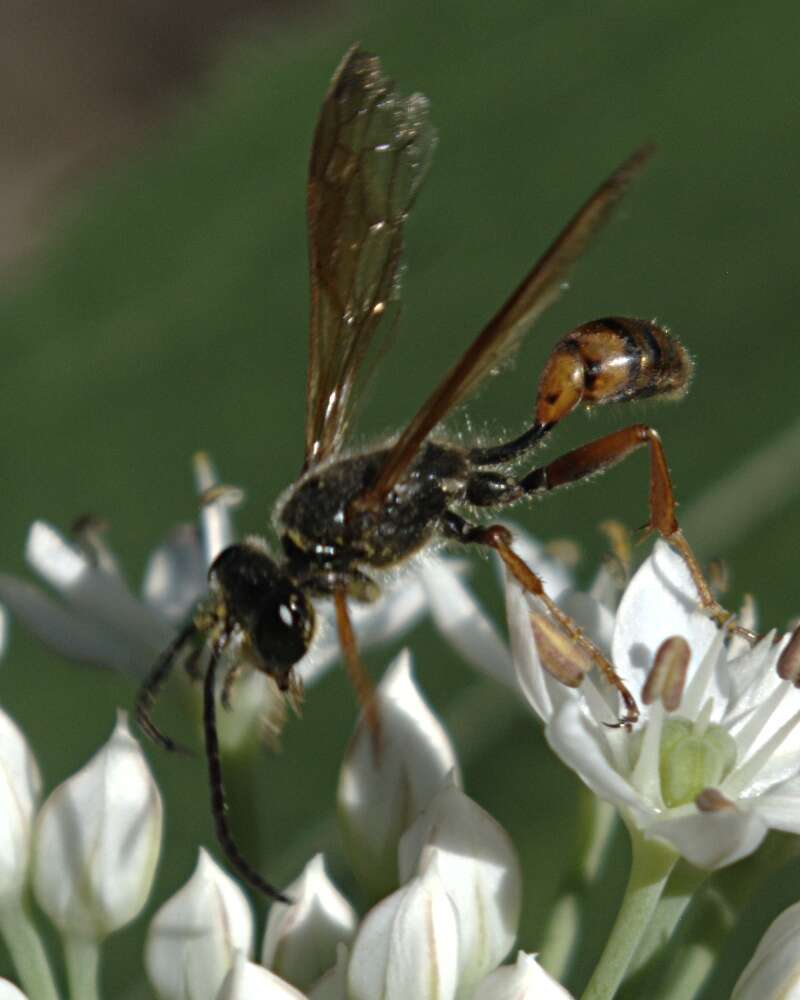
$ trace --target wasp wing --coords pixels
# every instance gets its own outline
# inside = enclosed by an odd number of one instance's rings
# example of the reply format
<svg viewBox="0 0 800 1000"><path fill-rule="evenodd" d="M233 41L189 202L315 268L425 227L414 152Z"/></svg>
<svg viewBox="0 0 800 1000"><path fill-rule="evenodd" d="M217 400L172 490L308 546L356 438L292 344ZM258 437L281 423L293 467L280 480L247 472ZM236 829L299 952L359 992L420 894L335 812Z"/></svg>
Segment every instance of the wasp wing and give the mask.
<svg viewBox="0 0 800 1000"><path fill-rule="evenodd" d="M484 378L515 350L522 336L559 295L570 268L652 154L654 148L649 145L641 148L620 165L583 205L427 400L390 450L373 485L358 502L359 506L378 506L406 471L426 438L441 420L473 391Z"/></svg>
<svg viewBox="0 0 800 1000"><path fill-rule="evenodd" d="M305 440L305 468L309 468L339 450L355 404L357 384L367 376L396 319L405 220L430 162L436 137L428 118L428 101L420 94L400 98L391 81L383 76L379 59L355 47L348 52L334 76L319 117L312 148L307 195L310 265L311 306Z"/></svg>

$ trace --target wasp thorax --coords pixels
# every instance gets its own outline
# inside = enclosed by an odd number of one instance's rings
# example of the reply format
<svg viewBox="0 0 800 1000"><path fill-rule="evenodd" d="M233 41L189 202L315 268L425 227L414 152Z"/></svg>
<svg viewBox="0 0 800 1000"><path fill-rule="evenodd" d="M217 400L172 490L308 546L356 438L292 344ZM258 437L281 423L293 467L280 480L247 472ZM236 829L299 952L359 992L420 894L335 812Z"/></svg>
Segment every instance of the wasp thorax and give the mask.
<svg viewBox="0 0 800 1000"><path fill-rule="evenodd" d="M221 553L212 565L209 573L212 584L220 593L228 621L243 630L257 659L256 665L272 676L283 691L289 687L291 668L307 653L313 634L315 617L310 601L289 575L256 542L248 541L243 544L230 546Z"/></svg>
<svg viewBox="0 0 800 1000"><path fill-rule="evenodd" d="M540 379L536 413L537 424L550 424L558 422L580 403L591 405L625 401L654 396L677 397L687 390L692 370L691 360L682 345L671 335L652 321L620 317L609 317L584 324L565 336L555 347Z"/></svg>

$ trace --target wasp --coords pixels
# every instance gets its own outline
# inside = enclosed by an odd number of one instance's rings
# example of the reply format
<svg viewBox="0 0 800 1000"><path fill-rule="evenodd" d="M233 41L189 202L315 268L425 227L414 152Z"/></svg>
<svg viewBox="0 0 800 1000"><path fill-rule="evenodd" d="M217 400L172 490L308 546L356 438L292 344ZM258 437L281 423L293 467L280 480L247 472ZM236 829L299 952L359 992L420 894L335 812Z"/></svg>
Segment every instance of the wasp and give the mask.
<svg viewBox="0 0 800 1000"><path fill-rule="evenodd" d="M261 539L247 539L224 550L209 568L209 598L156 663L137 700L137 717L145 733L169 750L177 747L154 723L150 714L157 692L187 645L202 642L207 654L204 675L204 733L216 834L229 860L248 883L274 899L286 899L243 858L228 827L216 724L218 672L225 653L235 644L237 654L223 681L223 703L244 661L269 675L282 692L298 693L295 666L309 650L315 630L314 600L332 600L345 663L375 734L379 728L369 680L360 662L348 605L380 599L380 576L431 545L445 542L495 551L514 580L543 603L562 634L575 643L617 691L623 708L619 724L630 728L639 716L636 702L605 657L547 595L540 579L515 551L508 527L474 521L464 513L502 510L602 472L643 446L650 454L649 527L681 552L696 584L701 604L721 623L728 618L715 599L678 524L675 500L663 447L656 431L640 422L597 439L547 463L519 471L519 464L577 407L685 394L693 370L690 357L675 337L651 320L625 317L597 318L567 333L553 348L539 381L532 424L514 439L467 447L438 435L440 423L513 353L523 336L560 293L571 268L651 156L650 145L636 151L589 197L396 437L366 451L346 451L347 434L362 389L393 329L397 316L405 223L430 164L436 140L424 95L400 96L374 56L354 46L339 65L322 106L312 144L307 191L311 302L304 462L299 477L278 502L274 520L282 551L276 558Z"/></svg>

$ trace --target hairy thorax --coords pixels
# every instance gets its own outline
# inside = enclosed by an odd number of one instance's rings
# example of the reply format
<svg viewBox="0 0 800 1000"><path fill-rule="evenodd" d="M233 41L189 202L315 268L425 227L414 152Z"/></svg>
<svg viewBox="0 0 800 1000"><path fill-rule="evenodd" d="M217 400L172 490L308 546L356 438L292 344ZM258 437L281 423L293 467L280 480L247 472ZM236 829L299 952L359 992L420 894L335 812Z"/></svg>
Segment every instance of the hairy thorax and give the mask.
<svg viewBox="0 0 800 1000"><path fill-rule="evenodd" d="M455 446L428 443L404 477L377 510L353 510L352 501L364 494L376 479L388 450L382 448L334 461L302 479L294 486L278 511L278 529L290 561L301 559L326 567L345 568L358 565L386 568L403 561L424 546L436 531L439 519L449 505L463 499L468 470L465 454Z"/></svg>

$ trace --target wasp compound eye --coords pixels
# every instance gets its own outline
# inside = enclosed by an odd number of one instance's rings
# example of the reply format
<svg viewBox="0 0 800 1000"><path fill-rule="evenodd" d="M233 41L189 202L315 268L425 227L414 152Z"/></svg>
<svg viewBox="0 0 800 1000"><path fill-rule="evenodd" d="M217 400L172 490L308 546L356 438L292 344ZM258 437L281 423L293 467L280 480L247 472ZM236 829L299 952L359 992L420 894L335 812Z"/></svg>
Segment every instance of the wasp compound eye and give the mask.
<svg viewBox="0 0 800 1000"><path fill-rule="evenodd" d="M263 602L257 616L253 636L256 648L264 664L266 672L272 674L282 690L286 689L291 668L307 651L313 634L314 614L311 604L302 593L289 587L282 587L269 594Z"/></svg>

